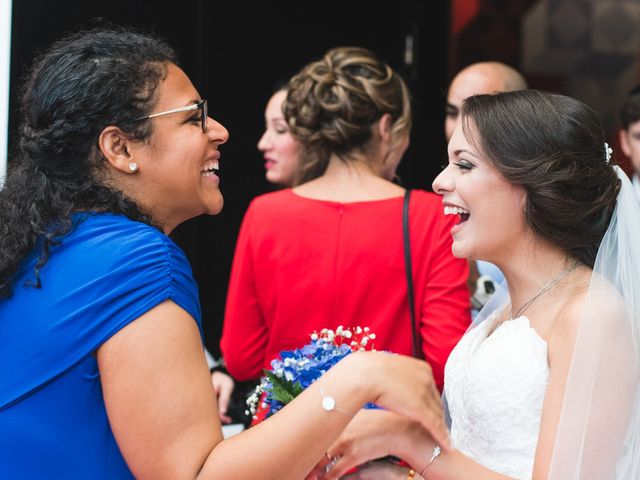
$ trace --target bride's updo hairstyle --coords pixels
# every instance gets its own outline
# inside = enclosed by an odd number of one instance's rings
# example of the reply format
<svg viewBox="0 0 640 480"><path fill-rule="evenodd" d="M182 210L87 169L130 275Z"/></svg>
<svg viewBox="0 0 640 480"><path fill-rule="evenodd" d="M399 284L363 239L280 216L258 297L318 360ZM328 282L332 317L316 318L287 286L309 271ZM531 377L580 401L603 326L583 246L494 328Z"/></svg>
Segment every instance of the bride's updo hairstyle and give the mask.
<svg viewBox="0 0 640 480"><path fill-rule="evenodd" d="M304 146L296 184L300 184L318 177L324 173L333 153L344 161L349 161L351 152L359 151L366 154L373 135L373 124L388 112L392 118L392 136L393 148L402 142L403 135L408 134L411 128L411 114L409 93L406 84L391 67L379 59L369 50L357 47L338 47L328 51L321 60L310 63L291 79L288 86L288 95L283 107L291 132Z"/></svg>
<svg viewBox="0 0 640 480"><path fill-rule="evenodd" d="M596 112L581 102L569 97L532 90L524 90L497 94L472 96L464 102L462 112L464 134L468 141L478 148L483 156L511 183L523 187L526 193L525 216L529 225L535 233L566 251L570 256L593 268L597 252L614 210L620 183L611 165L606 151L604 130ZM507 204L498 208L512 208Z"/></svg>

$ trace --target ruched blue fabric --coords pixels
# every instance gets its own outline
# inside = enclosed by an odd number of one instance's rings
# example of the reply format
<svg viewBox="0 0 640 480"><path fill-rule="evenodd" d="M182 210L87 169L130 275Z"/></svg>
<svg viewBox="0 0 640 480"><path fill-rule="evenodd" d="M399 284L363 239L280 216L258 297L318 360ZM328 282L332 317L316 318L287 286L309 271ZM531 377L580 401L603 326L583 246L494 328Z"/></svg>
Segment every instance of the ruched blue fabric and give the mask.
<svg viewBox="0 0 640 480"><path fill-rule="evenodd" d="M142 223L132 221L121 215L83 213L74 215L74 229L52 248L49 260L40 271L41 288L35 288L35 268L40 251L38 247L25 259L15 279L13 296L0 300L0 439L0 478L95 479L123 479L133 477L119 450L109 425L104 403L95 352L110 337L143 314L166 300L172 300L192 316L201 330L201 318L197 288L186 256L173 241L157 229Z"/></svg>

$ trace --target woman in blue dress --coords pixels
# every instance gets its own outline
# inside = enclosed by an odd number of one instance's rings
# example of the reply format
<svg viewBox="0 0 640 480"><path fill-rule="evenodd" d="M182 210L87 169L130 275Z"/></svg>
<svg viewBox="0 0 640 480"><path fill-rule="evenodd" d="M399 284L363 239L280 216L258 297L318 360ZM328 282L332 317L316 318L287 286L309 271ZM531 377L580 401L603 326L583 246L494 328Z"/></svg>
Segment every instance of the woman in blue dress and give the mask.
<svg viewBox="0 0 640 480"><path fill-rule="evenodd" d="M409 358L372 352L351 354L279 413L255 428L223 442L215 397L204 358L198 292L185 256L167 235L180 223L199 214L217 214L224 204L219 187L220 146L228 140L227 129L207 115L207 105L180 67L170 46L148 35L116 29L81 32L58 41L37 60L24 87L18 157L12 164L0 200L0 478L96 479L145 478L255 478L302 479L346 425L361 405L372 401L422 422L440 441L447 441L438 398L428 365Z"/></svg>

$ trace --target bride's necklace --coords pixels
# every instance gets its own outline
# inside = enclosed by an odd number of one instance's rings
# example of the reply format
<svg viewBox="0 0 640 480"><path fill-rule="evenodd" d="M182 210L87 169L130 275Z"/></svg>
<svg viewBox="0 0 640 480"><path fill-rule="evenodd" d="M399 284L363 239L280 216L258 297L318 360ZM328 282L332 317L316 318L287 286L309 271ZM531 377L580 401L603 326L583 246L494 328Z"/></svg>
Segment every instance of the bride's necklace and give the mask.
<svg viewBox="0 0 640 480"><path fill-rule="evenodd" d="M580 262L576 262L575 264L563 272L557 277L546 284L529 300L520 307L516 313L516 314L511 316L511 319L518 318L522 315L527 308L539 297L549 290L561 281L566 276L577 268Z"/></svg>

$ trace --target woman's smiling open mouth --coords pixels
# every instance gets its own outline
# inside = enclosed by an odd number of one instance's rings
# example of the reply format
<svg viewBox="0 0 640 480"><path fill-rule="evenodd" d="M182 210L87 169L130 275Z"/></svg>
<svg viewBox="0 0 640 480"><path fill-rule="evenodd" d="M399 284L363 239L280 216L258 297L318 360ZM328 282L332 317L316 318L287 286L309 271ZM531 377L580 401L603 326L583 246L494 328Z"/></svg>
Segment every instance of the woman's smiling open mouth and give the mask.
<svg viewBox="0 0 640 480"><path fill-rule="evenodd" d="M457 225L459 225L465 222L469 219L470 215L470 211L457 206L446 205L444 208L444 215L458 215L459 217Z"/></svg>

